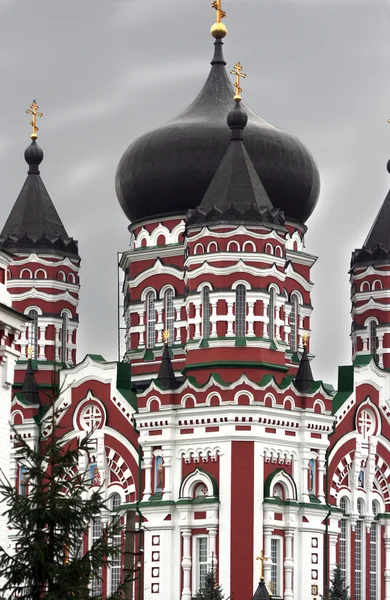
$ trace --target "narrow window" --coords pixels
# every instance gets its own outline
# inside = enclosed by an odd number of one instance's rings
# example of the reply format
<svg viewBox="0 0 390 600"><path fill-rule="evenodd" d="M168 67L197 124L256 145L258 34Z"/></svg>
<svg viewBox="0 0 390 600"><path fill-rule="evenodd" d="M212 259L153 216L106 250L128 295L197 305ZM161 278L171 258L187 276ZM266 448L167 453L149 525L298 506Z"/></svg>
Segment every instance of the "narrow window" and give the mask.
<svg viewBox="0 0 390 600"><path fill-rule="evenodd" d="M292 307L290 315L290 347L292 351L296 352L298 348L298 341L297 337L298 327L298 299L296 295L293 295L291 301Z"/></svg>
<svg viewBox="0 0 390 600"><path fill-rule="evenodd" d="M28 326L28 343L31 349L33 359L38 359L38 313L34 308L28 312L28 316L31 320Z"/></svg>
<svg viewBox="0 0 390 600"><path fill-rule="evenodd" d="M147 327L147 348L149 349L153 348L155 344L156 328L156 323L155 302L154 295L151 291L147 296L146 303Z"/></svg>
<svg viewBox="0 0 390 600"><path fill-rule="evenodd" d="M210 335L210 292L209 288L204 288L202 295L202 336L205 340L209 339Z"/></svg>
<svg viewBox="0 0 390 600"><path fill-rule="evenodd" d="M236 337L245 337L246 333L246 289L244 285L238 285L236 289L235 315L235 333Z"/></svg>
<svg viewBox="0 0 390 600"><path fill-rule="evenodd" d="M169 333L169 345L172 345L174 341L174 313L173 294L173 290L167 290L165 297L165 328Z"/></svg>
<svg viewBox="0 0 390 600"><path fill-rule="evenodd" d="M61 342L61 359L64 364L67 360L67 346L68 324L68 317L67 313L63 313L62 318Z"/></svg>
<svg viewBox="0 0 390 600"><path fill-rule="evenodd" d="M347 581L347 521L346 517L347 507L346 499L342 498L340 502L340 508L342 511L342 517L340 521L340 526L339 549L339 558L341 571L345 582Z"/></svg>
<svg viewBox="0 0 390 600"><path fill-rule="evenodd" d="M378 525L375 521L371 524L370 537L370 593L369 600L377 600L377 548L378 538L377 531ZM373 507L373 513L374 511L374 505Z"/></svg>
<svg viewBox="0 0 390 600"><path fill-rule="evenodd" d="M274 323L275 301L275 291L272 287L269 292L270 298L269 297L268 316L269 321L268 324L268 334L270 339L273 340L274 338Z"/></svg>
<svg viewBox="0 0 390 600"><path fill-rule="evenodd" d="M100 567L98 572L100 576L92 576L91 583L91 591L93 596L100 596L102 592L102 582L101 578L102 572L102 568ZM96 517L92 523L92 546L101 537L102 531L102 524L101 517Z"/></svg>
<svg viewBox="0 0 390 600"><path fill-rule="evenodd" d="M374 321L370 321L370 353L375 356L377 355L378 344L377 331L377 325Z"/></svg>
<svg viewBox="0 0 390 600"><path fill-rule="evenodd" d="M280 569L281 565L281 561L280 550L281 550L280 539L271 538L271 578L272 596L280 596L281 594Z"/></svg>
<svg viewBox="0 0 390 600"><path fill-rule="evenodd" d="M208 538L204 536L196 538L196 576L195 589L198 591L204 589L205 581L205 577L208 571Z"/></svg>
<svg viewBox="0 0 390 600"><path fill-rule="evenodd" d="M120 586L121 580L121 555L113 557L111 561L110 572L110 593L115 594L118 590ZM121 496L117 493L115 493L111 496L110 501L112 514L111 518L114 522L115 519L120 520L120 517L117 512L121 503ZM119 531L113 538L112 542L114 547L121 547L121 532Z"/></svg>
<svg viewBox="0 0 390 600"><path fill-rule="evenodd" d="M359 518L356 523L355 532L355 600L363 600L362 594L362 590L363 554L362 550L363 538L363 522L361 518L363 510L362 509L362 504L360 500L358 500L358 506Z"/></svg>

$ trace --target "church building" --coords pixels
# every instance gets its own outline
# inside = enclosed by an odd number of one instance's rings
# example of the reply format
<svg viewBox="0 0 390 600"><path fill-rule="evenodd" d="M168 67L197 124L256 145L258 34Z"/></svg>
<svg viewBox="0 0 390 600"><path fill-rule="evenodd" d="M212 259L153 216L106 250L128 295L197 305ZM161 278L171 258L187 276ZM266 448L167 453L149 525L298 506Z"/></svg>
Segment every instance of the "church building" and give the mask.
<svg viewBox="0 0 390 600"><path fill-rule="evenodd" d="M62 390L55 402L64 443L92 433L91 455L80 460L80 469L89 469L92 488L101 485L111 511L135 509L137 517L137 577L134 594L136 600L192 600L212 566L227 598L251 600L257 587L262 564L265 585L274 599L305 600L324 594L336 564L340 565L354 600L390 600L390 192L363 241L357 239L351 260L351 365L340 366L337 389L313 376L311 346L311 270L317 259L305 244L306 224L319 199L320 177L314 158L298 138L268 123L242 100L243 67L238 63L229 71L222 50L227 30L220 0L213 2L217 19L211 30L214 45L209 76L195 100L176 117L132 142L119 161L115 182L119 202L130 224L130 246L121 253L126 350L121 362L109 361L99 355L77 356L78 307L81 271L78 244L68 233L40 176L44 153L37 143L38 104L31 105L33 133L25 154L28 176L0 234L0 374L4 398L0 420L3 432L9 420L32 445L51 437L48 396L54 379ZM123 572L122 558L91 582L93 591L105 597L116 590ZM29 493L26 466L16 463L11 439L11 477L22 493ZM85 550L102 531L102 520L96 519L85 537ZM5 525L0 523L0 536L6 535Z"/></svg>

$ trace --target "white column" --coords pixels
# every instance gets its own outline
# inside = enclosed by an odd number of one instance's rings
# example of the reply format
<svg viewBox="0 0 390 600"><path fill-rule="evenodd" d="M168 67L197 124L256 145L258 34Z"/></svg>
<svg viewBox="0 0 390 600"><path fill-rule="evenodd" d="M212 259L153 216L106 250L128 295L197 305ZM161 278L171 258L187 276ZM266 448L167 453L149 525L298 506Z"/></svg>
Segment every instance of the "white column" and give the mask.
<svg viewBox="0 0 390 600"><path fill-rule="evenodd" d="M176 326L181 320L181 307L176 307L176 319L175 329L176 333L175 340L176 342L180 342L181 340L181 326L179 325Z"/></svg>
<svg viewBox="0 0 390 600"><path fill-rule="evenodd" d="M286 304L285 303L284 310L284 340L286 344L289 344L289 335L291 331L290 322L290 316L292 308L292 307Z"/></svg>
<svg viewBox="0 0 390 600"><path fill-rule="evenodd" d="M145 312L143 309L140 311L138 311L140 331L139 334L139 347L141 348L145 347Z"/></svg>
<svg viewBox="0 0 390 600"><path fill-rule="evenodd" d="M254 333L254 307L255 301L248 301L248 310L247 321L248 325L247 336L252 338L255 334Z"/></svg>
<svg viewBox="0 0 390 600"><path fill-rule="evenodd" d="M143 450L143 462L145 477L145 485L143 493L143 501L147 501L152 493L151 481L152 467L153 460L152 453L152 449L149 447L145 447Z"/></svg>
<svg viewBox="0 0 390 600"><path fill-rule="evenodd" d="M281 340L280 330L281 324L280 313L281 309L281 305L277 303L275 310L275 339L279 341Z"/></svg>
<svg viewBox="0 0 390 600"><path fill-rule="evenodd" d="M164 308L160 307L156 309L157 315L157 321L156 325L157 335L157 343L162 343L162 332L164 328L164 326L162 320L163 309Z"/></svg>
<svg viewBox="0 0 390 600"><path fill-rule="evenodd" d="M234 335L233 328L234 317L233 312L233 304L234 304L233 300L229 300L228 302L227 300L227 336L232 336Z"/></svg>
<svg viewBox="0 0 390 600"><path fill-rule="evenodd" d="M338 535L336 534L330 534L329 537L329 571L331 575L332 577L332 575L337 563L336 553L336 549L338 540ZM365 536L365 530L363 527L364 534Z"/></svg>
<svg viewBox="0 0 390 600"><path fill-rule="evenodd" d="M263 570L264 580L268 583L271 579L271 537L273 528L268 526L264 526L264 556L269 559L263 562Z"/></svg>
<svg viewBox="0 0 390 600"><path fill-rule="evenodd" d="M38 339L39 354L38 358L40 359L44 359L46 358L45 353L45 341L46 325L39 325L39 341ZM56 327L56 338L57 336L57 329Z"/></svg>
<svg viewBox="0 0 390 600"><path fill-rule="evenodd" d="M263 338L268 339L269 339L268 328L269 319L268 317L269 297L268 298L263 300L263 317L264 321L263 326Z"/></svg>
<svg viewBox="0 0 390 600"><path fill-rule="evenodd" d="M309 463L310 457L309 459L309 454L307 452L303 452L302 455L302 491L302 502L307 503L310 501L308 489L308 481Z"/></svg>
<svg viewBox="0 0 390 600"><path fill-rule="evenodd" d="M293 539L294 535L293 530L285 530L285 554L284 567L285 579L284 600L293 600L293 574L294 570L293 551Z"/></svg>
<svg viewBox="0 0 390 600"><path fill-rule="evenodd" d="M208 560L210 570L213 564L214 570L216 570L218 562L216 547L217 529L217 527L210 527L209 529L208 527L209 543L209 555Z"/></svg>
<svg viewBox="0 0 390 600"><path fill-rule="evenodd" d="M162 450L164 471L164 483L163 496L163 500L170 500L172 495L171 491L172 461L171 449L170 446L162 446Z"/></svg>
<svg viewBox="0 0 390 600"><path fill-rule="evenodd" d="M60 343L61 345L60 338L60 327L56 325L55 326L54 346L55 352L55 361L59 361L60 359ZM39 350L39 358L41 358L41 347Z"/></svg>
<svg viewBox="0 0 390 600"><path fill-rule="evenodd" d="M318 498L321 502L325 502L324 484L325 470L325 450L318 450L318 459L317 463L318 469L317 468L318 474Z"/></svg>
<svg viewBox="0 0 390 600"><path fill-rule="evenodd" d="M195 322L194 320L195 330L194 339L200 339L201 335L200 331L201 317L201 309L200 304L199 304L195 306ZM203 336L203 331L202 334Z"/></svg>
<svg viewBox="0 0 390 600"><path fill-rule="evenodd" d="M182 530L183 544L183 554L181 564L183 572L183 587L181 596L181 600L192 600L191 587L191 568L192 566L190 546L191 542L191 530L189 529Z"/></svg>
<svg viewBox="0 0 390 600"><path fill-rule="evenodd" d="M385 527L384 541L385 543L385 569L384 573L385 585L385 600L390 600L390 523L386 522Z"/></svg>
<svg viewBox="0 0 390 600"><path fill-rule="evenodd" d="M211 302L211 308L212 308L210 320L211 326L211 330L210 337L213 338L217 337L217 306L218 300L216 299L212 301Z"/></svg>

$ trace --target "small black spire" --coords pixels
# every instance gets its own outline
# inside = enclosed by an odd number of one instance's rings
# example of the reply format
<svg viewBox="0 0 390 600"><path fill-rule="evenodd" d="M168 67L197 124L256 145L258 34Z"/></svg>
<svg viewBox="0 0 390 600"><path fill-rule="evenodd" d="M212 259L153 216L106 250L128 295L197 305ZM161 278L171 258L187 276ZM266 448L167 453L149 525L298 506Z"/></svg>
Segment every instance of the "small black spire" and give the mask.
<svg viewBox="0 0 390 600"><path fill-rule="evenodd" d="M301 358L297 375L294 381L296 388L302 393L308 392L314 380L307 351L307 346L308 345L304 344L304 350Z"/></svg>
<svg viewBox="0 0 390 600"><path fill-rule="evenodd" d="M214 44L215 48L214 51L214 55L212 60L210 64L213 65L219 64L225 66L226 66L226 62L224 58L223 51L223 42L221 38L216 38Z"/></svg>
<svg viewBox="0 0 390 600"><path fill-rule="evenodd" d="M43 150L40 148L36 142L36 139L32 139L30 146L25 150L24 157L26 161L29 166L28 174L40 174L39 166L43 160L44 156Z"/></svg>
<svg viewBox="0 0 390 600"><path fill-rule="evenodd" d="M256 591L252 599L253 600L266 600L270 598L270 596L268 590L266 586L263 577L260 581Z"/></svg>
<svg viewBox="0 0 390 600"><path fill-rule="evenodd" d="M35 380L34 372L32 366L32 362L30 358L28 361L28 366L26 371L24 380L21 392L24 394L25 399L32 404L39 404L40 400L39 395L39 389L37 384Z"/></svg>
<svg viewBox="0 0 390 600"><path fill-rule="evenodd" d="M364 248L372 248L381 244L389 249L390 245L390 191L386 197L371 228L369 233L364 243ZM387 164L387 169L390 174L390 159Z"/></svg>
<svg viewBox="0 0 390 600"><path fill-rule="evenodd" d="M174 371L171 360L168 344L166 342L164 345L164 349L158 375L158 379L162 384L165 389L174 389L177 387L177 383Z"/></svg>

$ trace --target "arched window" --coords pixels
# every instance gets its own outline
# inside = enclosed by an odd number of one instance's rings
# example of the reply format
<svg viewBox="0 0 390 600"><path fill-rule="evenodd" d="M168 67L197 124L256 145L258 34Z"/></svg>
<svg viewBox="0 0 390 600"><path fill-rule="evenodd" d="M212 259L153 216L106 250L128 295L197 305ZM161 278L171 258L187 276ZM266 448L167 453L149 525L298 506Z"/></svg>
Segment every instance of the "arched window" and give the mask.
<svg viewBox="0 0 390 600"><path fill-rule="evenodd" d="M211 314L210 305L210 292L209 288L205 287L202 293L202 338L206 340L210 338L210 312Z"/></svg>
<svg viewBox="0 0 390 600"><path fill-rule="evenodd" d="M377 325L374 320L370 322L370 327L369 331L370 335L369 341L370 347L369 345L369 350L372 355L375 356L377 355L378 344L377 331Z"/></svg>
<svg viewBox="0 0 390 600"><path fill-rule="evenodd" d="M293 294L291 298L291 304L292 306L290 316L290 347L292 351L296 352L298 348L298 310L299 302L296 294Z"/></svg>
<svg viewBox="0 0 390 600"><path fill-rule="evenodd" d="M169 345L172 345L174 341L174 306L173 299L174 297L172 289L168 289L165 294L165 328L169 333Z"/></svg>
<svg viewBox="0 0 390 600"><path fill-rule="evenodd" d="M339 549L339 559L340 565L344 579L344 581L347 581L347 549L348 545L347 540L347 520L346 516L347 512L347 501L344 496L340 501L340 508L342 511L342 517L340 521L340 526Z"/></svg>
<svg viewBox="0 0 390 600"><path fill-rule="evenodd" d="M31 309L28 313L28 316L31 320L28 325L28 344L31 349L33 359L38 359L38 313L35 309Z"/></svg>
<svg viewBox="0 0 390 600"><path fill-rule="evenodd" d="M369 600L377 600L378 578L378 523L374 520L371 525L370 534L369 547L370 545L369 575L370 581L369 580L370 587L370 591ZM372 504L372 511L374 515L378 514L378 503L374 501Z"/></svg>
<svg viewBox="0 0 390 600"><path fill-rule="evenodd" d="M153 348L155 344L156 332L156 319L155 302L155 298L153 292L149 292L146 298L146 307L147 329L147 348L149 349Z"/></svg>
<svg viewBox="0 0 390 600"><path fill-rule="evenodd" d="M120 586L121 582L121 554L117 555L111 560L110 569L110 595L115 594ZM110 509L112 513L111 518L113 520L117 519L120 520L120 516L117 512L121 504L121 497L119 493L115 493L111 495L109 501ZM121 547L121 533L119 530L113 537L113 547Z"/></svg>
<svg viewBox="0 0 390 600"><path fill-rule="evenodd" d="M235 315L235 333L236 337L245 337L246 333L246 289L244 285L241 284L236 287Z"/></svg>
<svg viewBox="0 0 390 600"><path fill-rule="evenodd" d="M268 335L271 340L275 339L274 338L274 325L275 303L275 291L272 287L269 291L269 295L268 316L269 321L268 324Z"/></svg>
<svg viewBox="0 0 390 600"><path fill-rule="evenodd" d="M101 537L102 533L102 520L101 516L98 516L93 519L91 529L91 540L92 544L96 543ZM100 596L102 593L102 567L98 567L98 576L93 575L91 579L91 591L93 596Z"/></svg>
<svg viewBox="0 0 390 600"><path fill-rule="evenodd" d="M68 317L67 313L64 312L62 315L62 320L61 341L61 358L62 362L66 362L67 360L67 347L68 325Z"/></svg>

